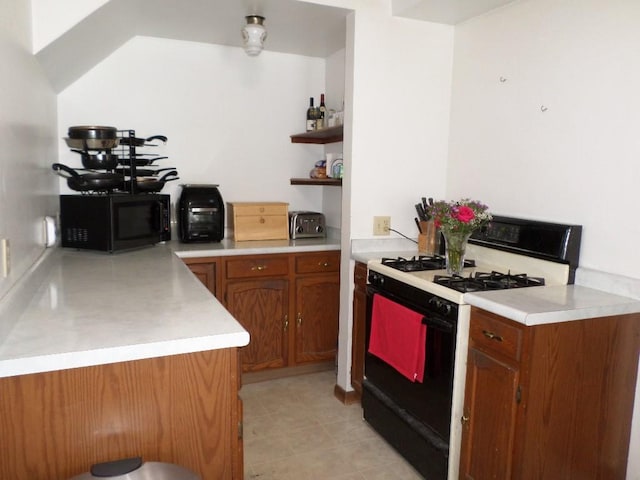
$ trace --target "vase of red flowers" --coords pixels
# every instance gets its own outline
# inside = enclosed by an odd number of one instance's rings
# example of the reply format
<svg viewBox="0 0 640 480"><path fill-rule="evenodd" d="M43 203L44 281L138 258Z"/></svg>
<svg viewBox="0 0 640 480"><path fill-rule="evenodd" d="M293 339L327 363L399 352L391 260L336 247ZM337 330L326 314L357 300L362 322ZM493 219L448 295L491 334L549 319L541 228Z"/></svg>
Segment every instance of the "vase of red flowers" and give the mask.
<svg viewBox="0 0 640 480"><path fill-rule="evenodd" d="M493 218L488 211L488 207L480 202L467 199L449 202L439 201L429 207L429 214L434 220L436 226L441 232L445 241L445 257L447 273L451 275L461 275L463 269L467 243L469 238L474 231L486 224Z"/></svg>

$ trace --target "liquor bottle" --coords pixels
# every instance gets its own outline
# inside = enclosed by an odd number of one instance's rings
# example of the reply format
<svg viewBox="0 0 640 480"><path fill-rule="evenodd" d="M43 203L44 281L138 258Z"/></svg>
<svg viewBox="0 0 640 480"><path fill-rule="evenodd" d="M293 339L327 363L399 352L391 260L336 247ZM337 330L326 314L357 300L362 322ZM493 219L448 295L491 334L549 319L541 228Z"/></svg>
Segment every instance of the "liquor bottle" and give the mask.
<svg viewBox="0 0 640 480"><path fill-rule="evenodd" d="M306 114L306 131L311 131L316 130L317 120L318 115L317 114L317 110L314 106L314 98L310 97L309 107Z"/></svg>
<svg viewBox="0 0 640 480"><path fill-rule="evenodd" d="M324 94L321 94L321 97L319 109L319 117L317 121L317 126L315 127L319 130L325 128L327 124L328 118L326 118L326 116L327 110L325 105Z"/></svg>

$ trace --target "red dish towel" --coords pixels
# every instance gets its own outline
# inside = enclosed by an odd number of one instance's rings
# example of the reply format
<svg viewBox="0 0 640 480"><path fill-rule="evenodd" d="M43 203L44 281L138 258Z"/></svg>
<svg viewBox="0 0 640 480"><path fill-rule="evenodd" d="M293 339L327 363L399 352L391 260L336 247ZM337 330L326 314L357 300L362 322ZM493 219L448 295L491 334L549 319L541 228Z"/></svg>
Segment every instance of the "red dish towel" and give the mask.
<svg viewBox="0 0 640 480"><path fill-rule="evenodd" d="M394 302L380 295L374 293L372 315L372 321L369 348L369 353L373 354L393 367L412 382L422 382L424 375L427 327L422 322L424 316L410 309Z"/></svg>

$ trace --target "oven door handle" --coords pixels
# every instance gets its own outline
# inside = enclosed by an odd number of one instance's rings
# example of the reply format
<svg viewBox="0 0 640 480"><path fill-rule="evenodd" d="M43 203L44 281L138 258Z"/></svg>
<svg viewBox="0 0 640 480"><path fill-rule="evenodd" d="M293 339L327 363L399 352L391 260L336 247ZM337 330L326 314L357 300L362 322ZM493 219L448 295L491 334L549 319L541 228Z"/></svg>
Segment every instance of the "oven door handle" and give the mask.
<svg viewBox="0 0 640 480"><path fill-rule="evenodd" d="M427 316L423 316L422 323L427 326L448 332L452 332L454 328L453 324L447 321L441 319L437 317Z"/></svg>

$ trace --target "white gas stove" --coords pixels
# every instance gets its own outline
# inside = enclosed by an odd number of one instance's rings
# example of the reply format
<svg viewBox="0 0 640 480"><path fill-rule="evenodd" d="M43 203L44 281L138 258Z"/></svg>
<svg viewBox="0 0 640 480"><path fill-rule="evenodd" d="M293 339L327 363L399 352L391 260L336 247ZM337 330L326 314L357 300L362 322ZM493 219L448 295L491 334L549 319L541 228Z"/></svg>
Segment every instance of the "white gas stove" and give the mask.
<svg viewBox="0 0 640 480"><path fill-rule="evenodd" d="M467 249L465 267L461 276L447 275L443 256L381 259L368 262L367 315L367 349L369 343L375 299L379 296L423 317L423 322L427 327L424 371L429 373L421 383L411 382L400 376L390 365L370 354L366 353L362 403L365 419L419 471L428 478L438 480L457 479L461 436L460 419L463 413L464 383L471 307L464 302L464 293L510 288L539 288L544 285L564 285L572 283L578 263L582 227L495 216L487 228L473 234Z"/></svg>

